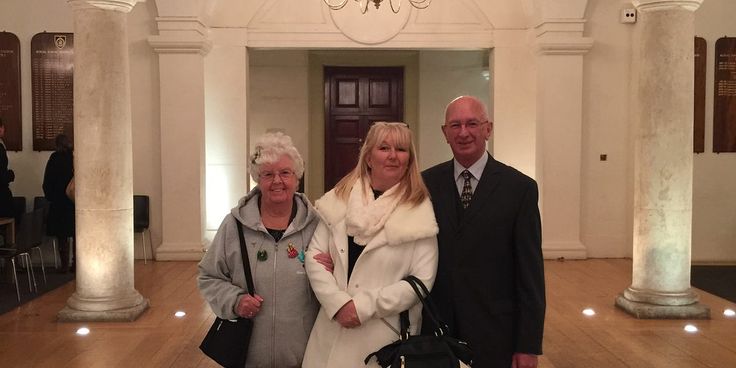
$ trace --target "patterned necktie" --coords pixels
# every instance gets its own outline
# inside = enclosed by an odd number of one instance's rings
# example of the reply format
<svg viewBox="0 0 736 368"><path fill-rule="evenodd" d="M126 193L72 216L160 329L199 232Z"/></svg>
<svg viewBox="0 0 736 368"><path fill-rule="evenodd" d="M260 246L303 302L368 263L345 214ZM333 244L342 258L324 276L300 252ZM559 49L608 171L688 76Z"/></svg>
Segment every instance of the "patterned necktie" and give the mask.
<svg viewBox="0 0 736 368"><path fill-rule="evenodd" d="M470 180L471 176L470 172L468 170L464 170L461 174L464 180L461 196L461 202L464 210L468 207L471 201L472 195L472 189Z"/></svg>

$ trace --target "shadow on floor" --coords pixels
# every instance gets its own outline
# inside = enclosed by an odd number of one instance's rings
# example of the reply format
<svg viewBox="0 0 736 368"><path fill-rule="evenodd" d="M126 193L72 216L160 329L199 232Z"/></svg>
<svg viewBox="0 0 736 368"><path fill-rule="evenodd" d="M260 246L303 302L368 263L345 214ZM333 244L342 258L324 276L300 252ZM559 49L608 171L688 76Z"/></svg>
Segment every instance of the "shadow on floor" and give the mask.
<svg viewBox="0 0 736 368"><path fill-rule="evenodd" d="M29 292L27 273L23 270L17 273L19 284L21 301L18 302L15 286L12 280L11 272L3 270L0 280L0 314L5 313L47 292L55 289L75 279L75 273L59 273L52 267L46 269L46 274L47 282L44 283L42 272L40 267L34 269L39 293Z"/></svg>

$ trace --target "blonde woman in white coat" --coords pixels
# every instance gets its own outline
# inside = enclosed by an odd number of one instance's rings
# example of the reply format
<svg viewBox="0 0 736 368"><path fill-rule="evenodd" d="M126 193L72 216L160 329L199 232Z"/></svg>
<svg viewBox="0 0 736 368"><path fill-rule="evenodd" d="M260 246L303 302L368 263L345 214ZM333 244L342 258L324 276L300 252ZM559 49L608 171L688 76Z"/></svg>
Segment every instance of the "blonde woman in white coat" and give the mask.
<svg viewBox="0 0 736 368"><path fill-rule="evenodd" d="M316 209L321 218L307 252L305 265L312 288L322 306L310 335L303 363L304 368L339 368L364 366L364 360L367 355L398 339L398 313L410 309L411 332L416 334L420 327L422 307L410 285L402 280L407 274L420 278L428 288L432 287L437 267L437 226L429 196L418 169L411 133L406 124L377 122L371 127L362 148L357 166L329 192L316 202ZM334 265L327 261L327 268L319 259L328 255ZM373 357L367 365L378 367Z"/></svg>

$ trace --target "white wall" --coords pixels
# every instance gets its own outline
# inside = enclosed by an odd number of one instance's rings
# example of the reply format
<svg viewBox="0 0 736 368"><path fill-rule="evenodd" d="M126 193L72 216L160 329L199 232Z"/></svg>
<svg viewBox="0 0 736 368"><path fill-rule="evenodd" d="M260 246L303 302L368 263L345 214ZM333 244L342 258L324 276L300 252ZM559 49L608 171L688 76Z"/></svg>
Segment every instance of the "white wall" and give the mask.
<svg viewBox="0 0 736 368"><path fill-rule="evenodd" d="M736 153L713 153L713 93L715 46L717 39L725 36L736 37L736 0L705 0L696 13L695 29L696 35L705 38L707 43L707 54L705 126L705 152L694 156L693 204L693 228L692 261L709 262L736 262Z"/></svg>
<svg viewBox="0 0 736 368"><path fill-rule="evenodd" d="M584 56L581 237L590 257L618 257L631 255L632 211L632 122L628 112L636 101L631 101L633 59L632 38L637 26L621 24L618 19L621 8L631 6L629 0L587 0L585 36L595 39L594 47ZM736 24L732 19L736 11L736 0L705 0L696 14L696 33L708 41L706 121L706 152L695 156L693 216L693 261L736 261L736 190L736 153L712 154L712 109L713 49L716 38L736 33ZM321 160L322 152L313 144L322 139L314 121L321 121L319 95L313 93L312 84L320 85L321 80L314 81L314 61L340 60L335 56L321 57L314 51L273 51L269 52L257 51L249 73L235 75L235 94L242 90L242 75L250 76L250 96L237 96L227 103L227 122L240 126L243 106L234 106L244 99L247 104L248 132L252 137L271 127L282 127L294 136L300 150L309 161ZM159 88L158 57L147 43L147 37L157 33L155 26L156 7L153 1L137 4L129 16L129 32L133 129L134 189L137 194L151 195L151 215L154 244L160 243L161 235L161 176ZM490 93L491 85L475 84L474 74L483 68L482 57L469 56L471 63L443 59L444 51L421 51L417 57L409 51L382 51L410 66L417 89L408 100L414 110L406 109L407 116L417 120L422 168L449 158L449 150L439 132L444 105L449 98L460 93ZM32 35L45 30L72 32L72 12L63 0L2 0L0 4L0 23L3 29L17 34L21 41L21 59L23 134L23 151L9 154L10 164L17 174L16 182L11 185L14 194L29 197L40 195L43 170L50 152L32 152L29 47ZM524 94L534 94L534 87L529 78L520 78L518 88L508 79L504 85ZM532 50L517 49L513 54L526 69L533 71ZM206 62L207 68L224 55L218 52L218 40ZM235 64L225 61L223 70L247 63L241 53ZM494 78L499 78L514 60L505 60L503 68L494 70ZM525 110L519 116L525 121L536 112L521 105L516 108ZM206 82L209 89L219 70L210 68ZM207 120L214 116L209 109L212 96L208 96ZM495 6L480 6L485 12L494 12ZM599 161L599 154L608 154L608 161ZM459 85L458 80L468 80L468 86ZM488 14L489 19L499 19L498 14ZM511 39L509 45L514 46L517 39ZM512 146L503 152L514 152ZM310 175L321 176L318 170Z"/></svg>
<svg viewBox="0 0 736 368"><path fill-rule="evenodd" d="M128 15L128 36L130 55L130 78L133 157L133 182L134 194L150 196L150 226L152 243L154 247L161 243L161 198L162 192L161 177L160 124L159 77L158 58L148 43L147 38L156 32L154 19L156 15L156 8L153 1L138 3ZM143 258L140 244L141 240L140 236L135 236L135 258Z"/></svg>
<svg viewBox="0 0 736 368"><path fill-rule="evenodd" d="M439 163L446 161L452 157L452 153L439 127L444 124L444 110L447 104L454 98L461 95L472 95L478 97L487 104L492 119L493 109L489 96L490 90L489 79L486 79L484 72L489 72L487 51L420 51L419 56L419 102L418 106L420 126L418 137L419 164L421 169L427 168ZM488 148L492 151L492 145Z"/></svg>
<svg viewBox="0 0 736 368"><path fill-rule="evenodd" d="M631 76L630 68L632 31L636 24L623 24L619 22L619 9L632 6L629 0L591 0L588 4L586 15L586 36L592 37L596 43L584 58L582 173L581 240L586 247L589 257L611 257L632 256L633 204L629 197L634 189L629 168L633 161L633 154L629 146L631 123L629 119L629 87ZM600 161L600 154L608 155L606 161Z"/></svg>
<svg viewBox="0 0 736 368"><path fill-rule="evenodd" d="M249 53L250 64L250 96L248 102L250 108L248 116L248 132L251 138L249 153L252 152L252 145L259 136L270 131L281 131L290 136L306 163L310 161L310 155L308 137L309 126L308 121L308 51L260 51L254 50Z"/></svg>

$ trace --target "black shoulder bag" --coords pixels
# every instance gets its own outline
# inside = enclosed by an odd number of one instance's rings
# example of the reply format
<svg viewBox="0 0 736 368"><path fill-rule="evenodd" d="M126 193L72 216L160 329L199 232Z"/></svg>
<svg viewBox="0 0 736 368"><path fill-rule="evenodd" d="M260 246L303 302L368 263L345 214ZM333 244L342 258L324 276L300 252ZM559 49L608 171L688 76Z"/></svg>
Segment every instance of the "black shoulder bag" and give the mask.
<svg viewBox="0 0 736 368"><path fill-rule="evenodd" d="M379 365L384 368L390 367L423 368L457 368L462 367L461 362L469 367L472 363L472 352L467 343L447 335L448 326L440 320L435 306L429 297L429 292L424 284L412 274L402 280L409 283L418 297L435 327L434 335L422 335L410 336L409 331L409 320L408 311L400 312L400 320L401 328L400 339L368 355L364 361L366 365L374 355Z"/></svg>
<svg viewBox="0 0 736 368"><path fill-rule="evenodd" d="M232 320L222 319L217 317L199 347L206 355L222 366L228 368L241 368L245 366L253 325L253 319L239 318ZM235 219L237 225L244 271L249 294L252 295L255 293L247 251L243 233L242 225L239 220Z"/></svg>

